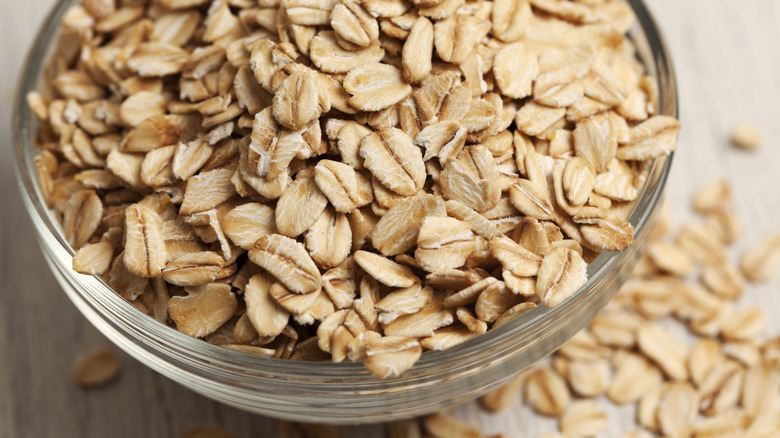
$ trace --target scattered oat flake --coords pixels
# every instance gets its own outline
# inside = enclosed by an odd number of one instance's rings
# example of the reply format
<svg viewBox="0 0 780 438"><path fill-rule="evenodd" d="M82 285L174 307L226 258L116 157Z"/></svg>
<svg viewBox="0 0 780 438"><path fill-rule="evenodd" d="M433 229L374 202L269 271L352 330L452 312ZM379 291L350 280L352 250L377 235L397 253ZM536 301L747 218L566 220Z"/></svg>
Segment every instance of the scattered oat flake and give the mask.
<svg viewBox="0 0 780 438"><path fill-rule="evenodd" d="M740 263L740 269L742 273L749 281L756 282L767 280L777 273L780 263L780 234L773 234L765 238L760 242L743 253Z"/></svg>
<svg viewBox="0 0 780 438"><path fill-rule="evenodd" d="M758 149L763 146L763 137L760 131L753 125L749 123L742 122L735 125L731 134L731 143L735 146L739 148L752 151Z"/></svg>
<svg viewBox="0 0 780 438"><path fill-rule="evenodd" d="M73 374L73 379L76 384L83 388L88 388L100 386L109 383L119 375L121 367L121 363L114 353L107 349L103 348L97 348L91 352L77 357L74 363Z"/></svg>

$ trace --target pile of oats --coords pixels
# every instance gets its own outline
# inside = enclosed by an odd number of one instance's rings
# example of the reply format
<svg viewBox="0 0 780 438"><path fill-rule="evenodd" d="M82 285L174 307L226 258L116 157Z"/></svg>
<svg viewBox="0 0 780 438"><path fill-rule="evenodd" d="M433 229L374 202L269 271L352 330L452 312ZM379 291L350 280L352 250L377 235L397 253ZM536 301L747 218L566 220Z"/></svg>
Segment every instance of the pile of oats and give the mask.
<svg viewBox="0 0 780 438"><path fill-rule="evenodd" d="M780 337L771 338L764 334L767 316L761 308L739 306L737 300L743 293L745 281L758 282L767 280L780 269L780 234L770 235L743 253L738 263L731 260L729 247L741 237L741 222L731 211L731 190L724 181L714 181L696 190L692 206L701 216L701 220L684 225L672 236L668 216L658 225L646 254L628 282L609 305L590 324L556 352L549 362L522 373L505 385L481 398L482 406L491 411L503 410L519 393L538 414L559 418L559 431L543 434L537 438L593 437L602 435L609 423L603 406L607 402L635 406L637 430L622 437L770 438L780 436ZM691 342L676 334L675 325L687 327ZM425 418L416 427L429 429Z"/></svg>
<svg viewBox="0 0 780 438"><path fill-rule="evenodd" d="M242 352L285 359L360 361L378 378L396 377L414 364L424 350L446 349L515 318L537 305L556 306L585 284L587 263L603 250L623 250L633 243L633 229L625 218L643 185L650 160L673 151L680 123L659 113L657 83L645 73L626 34L635 19L625 0L498 0L494 1L430 0L85 0L65 13L61 38L45 75L43 89L26 97L41 124L36 161L43 195L60 219L68 241L77 251L72 266L80 273L97 275L140 310L186 334Z"/></svg>

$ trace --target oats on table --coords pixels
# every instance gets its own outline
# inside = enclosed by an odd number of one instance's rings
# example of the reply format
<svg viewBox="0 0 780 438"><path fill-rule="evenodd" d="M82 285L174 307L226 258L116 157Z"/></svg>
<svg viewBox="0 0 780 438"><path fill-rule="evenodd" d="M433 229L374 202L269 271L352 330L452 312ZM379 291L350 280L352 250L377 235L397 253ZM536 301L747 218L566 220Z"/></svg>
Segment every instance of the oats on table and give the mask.
<svg viewBox="0 0 780 438"><path fill-rule="evenodd" d="M77 357L74 363L72 374L74 383L80 387L87 388L99 386L108 383L114 379L120 374L121 366L119 359L109 350L102 348L97 348L91 352Z"/></svg>
<svg viewBox="0 0 780 438"><path fill-rule="evenodd" d="M731 135L731 143L735 146L739 148L751 151L761 148L763 144L763 138L759 130L753 125L749 123L742 122L735 125L733 128Z"/></svg>

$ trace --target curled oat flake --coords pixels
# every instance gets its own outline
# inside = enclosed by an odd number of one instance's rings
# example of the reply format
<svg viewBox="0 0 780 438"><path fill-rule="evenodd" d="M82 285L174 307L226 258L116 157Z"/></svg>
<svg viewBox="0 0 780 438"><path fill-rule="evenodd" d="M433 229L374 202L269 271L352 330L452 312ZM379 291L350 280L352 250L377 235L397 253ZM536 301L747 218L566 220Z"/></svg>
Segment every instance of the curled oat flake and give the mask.
<svg viewBox="0 0 780 438"><path fill-rule="evenodd" d="M272 357L312 357L308 335L339 311L347 311L321 350L333 360L362 360L379 376L395 375L412 366L420 351L444 349L522 316L540 304L556 305L584 284L585 262L604 250L623 250L633 243L633 228L623 219L645 178L645 161L672 151L680 123L657 113L658 89L635 60L631 40L622 37L634 17L622 0L607 2L421 0L417 1L288 0L272 2L162 0L156 7L87 0L65 14L66 37L81 36L50 68L51 90L28 95L29 106L44 125L37 139L42 151L36 161L43 195L62 220L66 238L78 252L73 267L81 272L104 275L109 284L138 308L189 334L219 339L230 348ZM720 270L719 240L699 230L683 234L677 249L709 262L701 272L704 283L724 300L743 290L737 270ZM681 293L689 307L676 310L655 289L635 295L644 315L687 314L701 331L719 333L726 314L713 299L697 310L690 304L707 290ZM718 209L707 224L727 241L738 234L732 221ZM653 263L673 275L688 272L665 259L663 247ZM409 336L408 344L383 346L380 340L392 334ZM631 330L609 339L616 344L634 345ZM734 348L746 362L756 355L747 348ZM746 270L759 273L769 268L748 262ZM736 341L746 334L726 329ZM263 311L274 315L271 321L260 321Z"/></svg>

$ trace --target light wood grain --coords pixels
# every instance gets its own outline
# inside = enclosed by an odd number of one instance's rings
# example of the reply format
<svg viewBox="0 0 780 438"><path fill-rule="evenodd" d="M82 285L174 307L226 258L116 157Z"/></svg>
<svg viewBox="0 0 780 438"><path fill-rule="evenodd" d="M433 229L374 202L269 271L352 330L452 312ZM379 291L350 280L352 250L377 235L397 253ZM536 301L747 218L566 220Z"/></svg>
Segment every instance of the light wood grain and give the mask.
<svg viewBox="0 0 780 438"><path fill-rule="evenodd" d="M275 420L239 411L206 399L158 375L117 350L81 316L63 294L45 264L15 186L11 161L11 103L17 75L32 38L53 0L4 1L0 15L0 117L0 202L0 358L0 438L25 437L178 437L195 424L216 424L242 437L276 437ZM648 2L664 32L677 69L683 129L667 193L678 219L687 219L690 193L696 185L718 178L727 179L734 187L736 211L745 219L745 244L755 243L768 233L780 231L780 149L771 132L780 125L780 112L776 108L780 98L780 37L780 3L773 0L754 0L749 2L698 0L654 0ZM490 415L473 403L456 408L457 413L491 433L503 432L512 437L530 437L555 428L555 420L537 418L517 400L504 414ZM74 357L101 344L118 352L124 367L122 376L114 385L91 391L78 390L69 380ZM766 146L756 154L737 150L727 144L731 127L739 120L751 121L765 134ZM776 279L766 284L751 286L743 302L757 304L771 312L780 310L780 281ZM632 409L610 407L608 437L617 437L634 423ZM383 427L344 428L345 436L349 438L383 436ZM780 319L770 318L771 332L780 334Z"/></svg>

